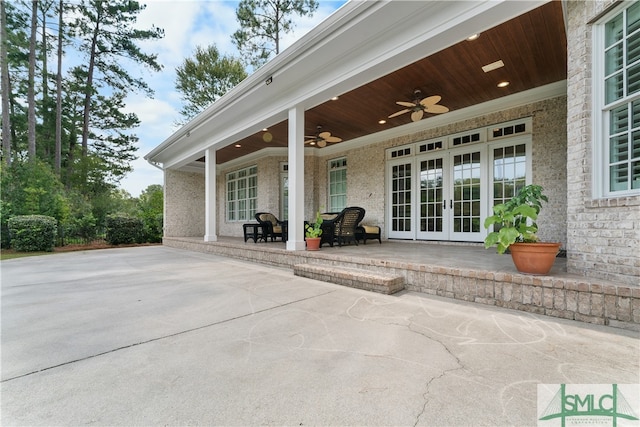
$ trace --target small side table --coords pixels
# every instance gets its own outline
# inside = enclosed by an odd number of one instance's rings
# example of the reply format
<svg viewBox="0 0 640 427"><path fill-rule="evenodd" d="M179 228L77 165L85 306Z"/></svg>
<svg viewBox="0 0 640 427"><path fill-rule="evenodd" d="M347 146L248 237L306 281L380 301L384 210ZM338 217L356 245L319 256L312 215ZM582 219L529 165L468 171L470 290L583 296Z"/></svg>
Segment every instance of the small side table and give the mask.
<svg viewBox="0 0 640 427"><path fill-rule="evenodd" d="M243 226L244 242L247 242L248 238L252 238L255 244L259 240L266 240L264 230L262 225L258 223L244 223Z"/></svg>

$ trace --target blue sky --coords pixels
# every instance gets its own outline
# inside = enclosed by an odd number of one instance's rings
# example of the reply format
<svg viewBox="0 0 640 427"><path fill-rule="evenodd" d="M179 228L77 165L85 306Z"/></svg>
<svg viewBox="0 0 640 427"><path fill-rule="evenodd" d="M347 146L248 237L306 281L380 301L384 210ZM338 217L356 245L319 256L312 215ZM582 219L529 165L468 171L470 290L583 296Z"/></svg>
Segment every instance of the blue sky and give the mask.
<svg viewBox="0 0 640 427"><path fill-rule="evenodd" d="M158 60L164 67L163 71L154 74L144 69L131 70L138 76L140 72L155 93L154 99L145 98L142 94L131 94L127 99L127 111L135 112L141 121L141 126L134 131L139 138L137 158L132 164L134 171L121 181L120 186L134 197L138 197L143 190L152 184L163 184L163 172L148 163L142 157L172 134L178 128L174 125L178 118L181 102L180 95L175 89L175 70L185 58L191 56L198 45L205 46L214 43L222 54L238 54L231 42L231 34L239 28L234 12L239 1L146 0L147 7L138 17L138 28L148 28L153 25L164 29L165 35L163 39L141 44L145 52L158 54ZM296 18L296 28L293 33L285 36L281 42L285 48L344 4L346 0L319 0L320 5L312 18Z"/></svg>

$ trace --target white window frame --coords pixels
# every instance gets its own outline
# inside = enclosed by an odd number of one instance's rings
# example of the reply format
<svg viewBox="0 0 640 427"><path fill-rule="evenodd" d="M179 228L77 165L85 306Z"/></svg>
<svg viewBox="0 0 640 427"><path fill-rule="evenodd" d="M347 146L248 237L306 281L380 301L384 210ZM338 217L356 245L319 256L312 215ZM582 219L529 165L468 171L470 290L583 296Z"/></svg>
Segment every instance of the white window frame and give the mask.
<svg viewBox="0 0 640 427"><path fill-rule="evenodd" d="M258 184L257 166L254 165L249 167L230 172L226 174L225 198L226 205L226 218L227 222L244 222L251 221L254 217L257 210L257 182ZM240 182L244 184L245 193L244 197L239 197L239 186ZM231 184L234 184L232 190L229 189ZM244 210L239 206L244 205Z"/></svg>
<svg viewBox="0 0 640 427"><path fill-rule="evenodd" d="M327 182L328 186L327 190L328 206L328 212L338 212L347 207L347 157L342 157L330 160L327 163L328 168L327 175ZM344 171L344 192L333 193L332 189L336 183L332 182L332 172L337 172L340 171ZM344 197L344 206L338 206L333 203L334 199L338 197Z"/></svg>
<svg viewBox="0 0 640 427"><path fill-rule="evenodd" d="M592 86L593 135L592 142L592 161L593 165L592 178L592 189L594 198L613 198L640 195L640 189L611 190L610 179L610 152L609 141L610 111L625 105L629 106L633 101L640 102L640 91L630 95L625 93L622 98L606 104L605 69L605 30L606 24L631 7L634 2L625 2L605 15L593 25L592 38L593 48L592 69L593 73ZM626 63L626 51L623 47L624 69L630 68ZM623 71L624 87L627 88L626 73ZM631 123L629 123L628 135L632 135ZM631 164L634 158L630 158L627 163ZM626 46L626 39L623 44ZM630 175L633 170L629 170Z"/></svg>

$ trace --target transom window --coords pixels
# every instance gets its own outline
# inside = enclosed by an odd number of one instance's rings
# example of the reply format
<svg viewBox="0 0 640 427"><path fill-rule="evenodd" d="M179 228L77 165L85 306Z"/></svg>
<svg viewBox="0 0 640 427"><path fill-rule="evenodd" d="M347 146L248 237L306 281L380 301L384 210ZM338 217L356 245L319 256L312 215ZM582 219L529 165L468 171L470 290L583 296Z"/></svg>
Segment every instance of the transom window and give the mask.
<svg viewBox="0 0 640 427"><path fill-rule="evenodd" d="M227 221L246 221L255 217L257 202L257 166L252 166L247 168L226 174L227 184L226 198L227 210Z"/></svg>
<svg viewBox="0 0 640 427"><path fill-rule="evenodd" d="M595 28L595 45L594 58L600 58L605 63L595 70L600 72L599 77L594 79L594 93L597 100L599 95L602 99L600 107L602 112L596 128L602 129L595 134L595 145L600 143L598 136L603 135L603 149L593 151L603 153L602 160L595 159L603 171L602 190L597 192L606 195L623 195L631 193L636 194L640 192L640 3L636 2L616 12L600 25ZM599 88L604 88L604 93L598 93Z"/></svg>
<svg viewBox="0 0 640 427"><path fill-rule="evenodd" d="M347 162L346 157L329 161L329 169L328 173L329 177L329 212L337 212L341 211L346 207L347 199Z"/></svg>

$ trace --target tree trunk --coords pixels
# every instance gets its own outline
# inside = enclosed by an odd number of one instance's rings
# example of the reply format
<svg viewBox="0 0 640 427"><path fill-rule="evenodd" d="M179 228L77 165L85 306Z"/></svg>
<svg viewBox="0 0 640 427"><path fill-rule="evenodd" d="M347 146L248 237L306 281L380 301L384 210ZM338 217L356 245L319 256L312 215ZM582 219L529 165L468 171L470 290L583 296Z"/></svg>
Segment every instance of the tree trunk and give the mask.
<svg viewBox="0 0 640 427"><path fill-rule="evenodd" d="M62 128L62 66L63 44L63 0L59 0L59 27L58 36L57 59L56 95L55 133L55 153L54 166L56 174L60 177L61 167Z"/></svg>
<svg viewBox="0 0 640 427"><path fill-rule="evenodd" d="M88 153L89 120L90 114L92 91L93 77L96 57L97 41L100 29L100 23L102 16L102 2L96 2L96 22L92 38L90 57L87 76L85 97L84 102L82 138L82 157L85 158Z"/></svg>
<svg viewBox="0 0 640 427"><path fill-rule="evenodd" d="M2 152L6 165L11 165L11 132L10 109L10 91L8 65L7 58L8 58L6 41L7 39L6 21L5 0L0 0L0 60L1 68L0 72L2 107Z"/></svg>
<svg viewBox="0 0 640 427"><path fill-rule="evenodd" d="M28 85L28 154L31 161L36 161L36 133L35 98L35 73L36 51L37 21L38 0L32 0L31 28L29 58Z"/></svg>

